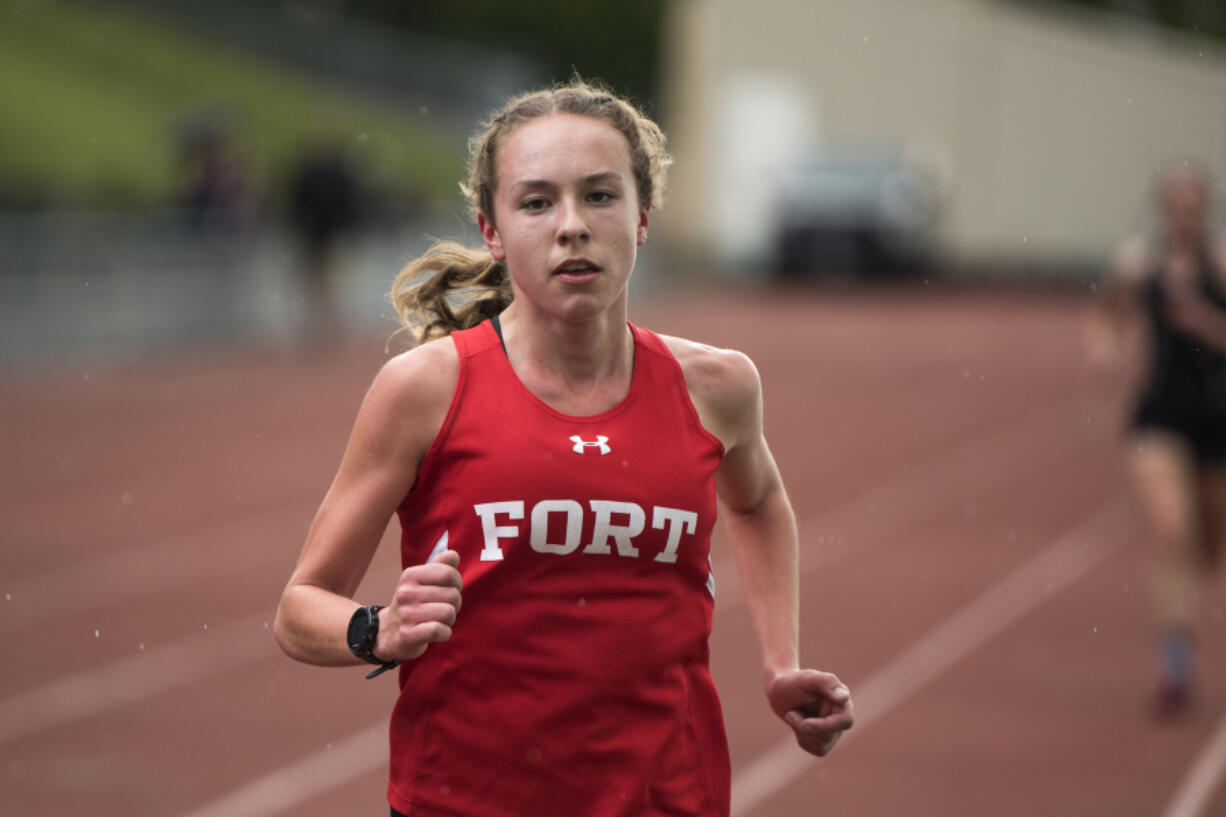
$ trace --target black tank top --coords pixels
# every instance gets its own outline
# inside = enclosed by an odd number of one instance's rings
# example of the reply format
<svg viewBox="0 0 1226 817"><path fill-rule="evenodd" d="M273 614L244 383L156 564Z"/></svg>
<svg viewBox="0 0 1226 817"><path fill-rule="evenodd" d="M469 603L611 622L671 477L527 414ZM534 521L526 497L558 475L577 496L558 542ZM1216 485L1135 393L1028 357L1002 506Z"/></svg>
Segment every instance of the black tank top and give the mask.
<svg viewBox="0 0 1226 817"><path fill-rule="evenodd" d="M1158 265L1147 277L1141 292L1144 308L1149 326L1151 347L1150 367L1142 397L1142 402L1158 402L1193 413L1226 411L1226 356L1200 338L1174 326L1168 316L1169 295L1164 284L1165 269ZM1226 316L1226 294L1207 252L1203 250L1198 259L1198 268L1195 285L1203 298Z"/></svg>

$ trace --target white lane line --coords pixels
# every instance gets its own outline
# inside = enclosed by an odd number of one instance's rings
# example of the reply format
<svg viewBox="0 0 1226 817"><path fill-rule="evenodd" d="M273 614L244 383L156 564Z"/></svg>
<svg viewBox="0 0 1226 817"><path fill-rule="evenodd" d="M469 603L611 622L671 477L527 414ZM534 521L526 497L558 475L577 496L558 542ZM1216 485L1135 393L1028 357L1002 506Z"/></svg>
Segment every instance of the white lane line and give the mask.
<svg viewBox="0 0 1226 817"><path fill-rule="evenodd" d="M977 438L936 460L924 462L887 481L876 484L827 513L811 516L800 523L802 556L800 568L802 578L815 570L826 568L851 554L859 554L905 533L925 521L964 507L966 502L1048 466L1053 461L1069 454L1071 446L1057 444L1051 439L1052 428L1070 427L1081 412L1084 401L1076 396ZM744 601L738 582L727 582L715 596L718 611L737 607ZM735 568L731 555L724 555L715 566L716 579ZM1007 468L1002 462L1002 452L1010 452ZM1074 444L1086 444L1079 437Z"/></svg>
<svg viewBox="0 0 1226 817"><path fill-rule="evenodd" d="M203 575L217 575L233 569L238 562L228 556L227 548L243 548L241 563L246 570L261 569L274 563L284 563L286 577L292 569L294 554L275 548L247 546L250 542L265 541L271 531L281 540L287 530L293 532L309 523L311 510L304 513L302 503L288 503L254 513L232 516L212 525L192 527L190 531L146 544L75 561L64 567L3 584L2 589L9 600L0 608L0 632L27 630L51 619L58 620L120 600L132 598L150 591L149 576L157 576L156 588L161 591L199 581ZM49 597L57 600L53 606L44 603Z"/></svg>
<svg viewBox="0 0 1226 817"><path fill-rule="evenodd" d="M1104 503L1091 515L917 641L865 680L851 685L855 706L855 726L843 740L853 740L895 707L1073 583L1118 549L1127 538L1125 502L1117 497ZM789 735L734 777L732 791L732 815L746 815L811 769L815 759L802 752Z"/></svg>
<svg viewBox="0 0 1226 817"><path fill-rule="evenodd" d="M252 616L217 627L207 632L41 684L35 688L0 700L0 745L27 735L50 729L164 692L222 674L234 668L278 654L270 627L272 615L268 613Z"/></svg>
<svg viewBox="0 0 1226 817"><path fill-rule="evenodd" d="M1162 817L1202 817L1216 789L1226 772L1226 717L1224 717L1182 783L1165 811Z"/></svg>
<svg viewBox="0 0 1226 817"><path fill-rule="evenodd" d="M264 817L282 812L368 773L388 760L387 722L381 722L356 733L326 749L316 752L253 781L216 800L188 813L183 817Z"/></svg>
<svg viewBox="0 0 1226 817"><path fill-rule="evenodd" d="M916 467L842 505L835 514L807 520L804 535L815 555L805 563L805 571L825 567L871 543L887 540L914 528L914 522L953 509L962 509L968 500L1034 471L1070 454L1071 444L1083 444L1087 438L1081 427L1073 441L1052 436L1074 425L1075 418L1084 413L1084 399L1078 394L1066 400L1030 414L1004 428L977 437L948 456ZM814 533L825 533L825 543L813 548Z"/></svg>

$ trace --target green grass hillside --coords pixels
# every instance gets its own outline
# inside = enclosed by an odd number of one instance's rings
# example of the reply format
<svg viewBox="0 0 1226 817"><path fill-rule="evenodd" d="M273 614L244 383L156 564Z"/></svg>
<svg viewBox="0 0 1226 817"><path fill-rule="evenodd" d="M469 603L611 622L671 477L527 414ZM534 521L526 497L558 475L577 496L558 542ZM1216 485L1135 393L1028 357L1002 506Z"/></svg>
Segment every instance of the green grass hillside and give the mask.
<svg viewBox="0 0 1226 817"><path fill-rule="evenodd" d="M463 169L459 146L429 130L425 119L414 112L391 111L358 101L248 53L225 48L160 21L79 3L0 0L0 202L32 198L70 206L136 206L167 201L174 191L176 169L174 126L192 111L208 106L224 111L231 126L232 143L271 196L306 135L322 127L343 136L391 192L452 196Z"/></svg>

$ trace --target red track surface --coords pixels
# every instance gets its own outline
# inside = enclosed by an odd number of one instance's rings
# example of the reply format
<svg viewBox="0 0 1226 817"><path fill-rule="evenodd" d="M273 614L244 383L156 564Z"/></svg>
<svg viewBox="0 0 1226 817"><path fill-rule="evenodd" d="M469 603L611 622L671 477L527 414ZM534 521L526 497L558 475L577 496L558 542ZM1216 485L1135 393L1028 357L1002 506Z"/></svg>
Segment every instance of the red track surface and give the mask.
<svg viewBox="0 0 1226 817"><path fill-rule="evenodd" d="M1201 699L1189 719L1155 726L1143 712L1152 670L1144 591L1145 540L1122 475L1118 447L1120 392L1088 380L1080 364L1077 329L1084 303L1067 295L795 294L664 296L633 311L643 325L747 351L762 370L769 436L800 517L803 549L803 654L807 663L839 673L856 695L858 726L826 761L804 760L764 705L757 654L723 541L715 545L719 596L712 655L732 741L737 805L743 815L1050 815L1118 817L1164 815L1226 712L1226 595L1219 579L1205 604ZM318 358L234 354L8 377L1 382L3 547L0 553L0 776L5 815L266 815L310 792L295 815L385 815L381 728L395 693L391 678L366 683L357 669L327 670L299 666L280 654L267 627L316 505L327 488L361 395L383 357L377 341ZM364 600L382 602L398 570L389 536L361 592ZM1204 815L1226 815L1226 787L1219 776Z"/></svg>

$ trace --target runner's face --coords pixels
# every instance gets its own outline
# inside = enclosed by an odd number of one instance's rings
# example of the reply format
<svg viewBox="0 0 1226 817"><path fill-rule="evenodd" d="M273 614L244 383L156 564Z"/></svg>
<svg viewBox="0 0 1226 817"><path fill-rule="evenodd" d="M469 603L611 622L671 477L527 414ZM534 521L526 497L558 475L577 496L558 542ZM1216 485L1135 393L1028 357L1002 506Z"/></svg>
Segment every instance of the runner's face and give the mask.
<svg viewBox="0 0 1226 817"><path fill-rule="evenodd" d="M513 131L498 149L496 168L498 176L494 200L494 222L479 215L479 225L492 256L506 262L518 297L525 297L536 306L567 319L583 319L601 313L623 298L639 245L645 241L649 211L640 208L626 140L616 129L601 120L570 114L553 114L532 120Z"/></svg>
<svg viewBox="0 0 1226 817"><path fill-rule="evenodd" d="M1181 239L1195 241L1203 237L1207 221L1207 191L1200 180L1190 176L1176 176L1167 181L1162 190L1162 208L1167 230L1173 235Z"/></svg>

